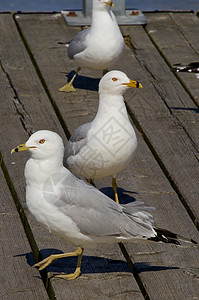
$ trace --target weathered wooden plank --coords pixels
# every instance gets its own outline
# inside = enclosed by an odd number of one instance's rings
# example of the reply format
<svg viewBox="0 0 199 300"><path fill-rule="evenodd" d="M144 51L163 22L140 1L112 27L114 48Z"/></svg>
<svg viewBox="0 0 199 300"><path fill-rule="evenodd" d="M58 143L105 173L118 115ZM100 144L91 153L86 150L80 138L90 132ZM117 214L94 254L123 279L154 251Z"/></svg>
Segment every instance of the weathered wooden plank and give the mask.
<svg viewBox="0 0 199 300"><path fill-rule="evenodd" d="M158 48L166 58L170 65L172 66L177 63L188 64L195 61L199 61L199 44L198 40L199 30L199 20L195 14L191 13L187 14L179 13L149 14L151 13L147 14L148 22L147 31L153 40L156 44ZM184 73L178 73L177 75L182 81L193 98L199 106L199 97L198 80L194 74Z"/></svg>
<svg viewBox="0 0 199 300"><path fill-rule="evenodd" d="M71 71L71 61L67 58L65 49L62 51L56 46L59 41L63 41L65 35L68 41L75 30L64 25L58 14L53 18L49 15L31 15L31 19L26 15L19 15L17 21L28 44L36 60L44 79L53 98L55 98L60 111L64 112L63 117L70 131L72 131L79 125L92 119L96 110L97 96L95 93L83 90L78 90L76 94L60 94L56 91L63 84L61 75L58 73L64 70ZM197 283L189 273L188 268L191 267L190 273L195 274L192 268L198 264L197 255L197 249L193 248L179 248L167 245L147 244L134 243L128 245L128 253L130 253L136 269L151 299L164 299L191 299L197 295L198 291L198 287ZM155 219L159 226L166 227L188 236L198 237L198 233L179 200L140 136L139 137L139 150L135 159L127 170L121 173L118 177L118 185L125 189L120 191L120 198L123 190L123 197L127 190L134 191L128 195L125 199L132 201L132 197L138 200L145 200L146 204L156 206ZM143 73L142 66L135 63L135 59L130 50L126 49L124 58L115 67L125 71L130 76L142 82L142 76L147 83L150 77ZM129 103L131 96L137 110L138 116L142 115L139 104L140 92L129 91L128 98ZM107 180L105 181L98 181L98 186L101 187L107 186ZM162 114L169 115L162 108L158 114L160 119ZM55 289L59 289L59 283L54 282L53 285ZM147 108L144 111L144 117L153 118L147 115ZM77 280L69 284L75 288ZM93 250L85 253L95 254L97 250ZM106 192L110 193L111 188L105 188ZM131 70L132 66L135 67L137 73ZM176 286L180 287L176 294ZM37 29L40 23L40 27L39 34ZM39 36L43 36L39 43ZM52 80L55 76L56 69L56 80ZM176 123L172 125L175 130ZM51 37L46 33L51 32ZM144 100L148 97L145 93ZM83 287L88 289L88 284ZM149 110L152 111L148 103ZM162 134L165 133L163 127Z"/></svg>
<svg viewBox="0 0 199 300"><path fill-rule="evenodd" d="M180 124L178 117L179 113L183 114L183 111L175 110L176 107L173 107L173 100L173 96L178 97L179 102L179 106L184 106L184 97L187 102L187 95L185 96L182 91L179 98L178 96L179 90L182 86L178 85L178 91L173 85L173 76L172 80L168 81L169 86L166 90L162 84L158 91L152 89L151 94L151 98L157 98L159 106L156 102L150 101L150 114L148 111L149 109L148 105L149 101L145 101L148 97L148 94L146 98L142 95L144 101L144 105L140 100L138 95L139 106L142 105L142 110L140 113L137 108L136 114L138 115L142 112L144 119L145 123L147 123L147 129L148 127L148 122L150 122L153 130L158 130L157 125L150 121L150 115L151 113L153 119L153 114L157 116L159 121L160 117L163 124L163 113L165 116L165 125L167 128L168 118L174 120L171 123L170 127L165 130L169 132L169 142L170 144L170 138L173 134L174 138L174 145L171 145L171 150L173 150L173 146L179 144L179 160L182 156L182 151L186 153L186 158L185 160L187 163L183 170L186 173L180 176L179 183L181 182L181 177L184 177L185 179L182 185L184 187L195 185L195 188L197 188L197 177L195 173L190 177L189 174L196 170L192 168L197 164L197 150L195 150L195 144L198 144L197 133L196 135L198 129L194 114L194 109L197 109L196 107L192 107L192 103L190 99L188 103L184 112L185 120L184 124ZM55 82L55 88L50 90L53 97L57 101L58 105L61 109L63 111L63 115L67 118L68 126L72 126L72 132L77 126L76 122L73 117L73 123L70 123L70 117L73 111L79 111L78 118L81 118L79 123L84 123L88 118L89 114L92 113L93 109L89 103L93 103L97 97L91 91L85 99L85 95L86 91L78 91L75 97L68 95L60 95L57 90L60 84L57 82ZM61 27L60 31L62 35L57 32L57 35L49 42L48 37L44 32L42 35L43 47L47 47L48 43L51 43L51 52L56 47L58 42L63 40L65 36L64 28L62 22L60 23L59 19L56 14L56 22L57 26ZM146 73L146 68L150 69L149 62L154 66L153 75L155 76L154 72L158 72L159 64L161 64L161 57L159 62L155 64L150 60L150 52L153 45L145 50L148 54L147 59L145 62L144 70ZM191 134L191 139L188 139L189 144L187 146L185 142L187 134L186 132L184 136L179 137L179 141L176 141L176 137L179 133L184 132L183 126L188 124L192 127L192 131L194 131L194 134ZM61 72L63 72L63 64L57 56L57 60L54 55L48 55L48 59L52 60L49 65L53 64L53 60L56 59L57 71L57 79L62 76ZM39 43L39 35L34 40L35 51L42 55L42 59L45 63L46 52L42 48L41 43ZM191 207L197 219L198 211L197 213L198 208L194 197L193 201L190 200L189 189L187 189L186 197L189 207L191 201ZM170 156L171 158L169 162L174 168L178 176L178 171L182 172L182 168L176 166L176 155L178 154L173 155L173 151L170 151ZM71 61L67 59L66 50L62 48L62 53L63 61L66 61L67 68L70 72L71 65ZM52 79L50 71L46 65L48 76L45 77L46 82L51 85L53 79ZM163 105L162 107L162 100L166 99L168 104L173 108L173 111L169 110ZM31 20L27 16L23 16L23 22L27 22L32 26ZM191 104L191 109L193 109L189 114L188 123L187 120L187 111L190 106ZM139 75L137 71L136 77L141 78L142 74L145 76L142 69ZM67 106L67 111L65 108L64 101L64 97L68 99ZM176 122L178 126L178 131L173 132L173 128L176 127ZM159 78L160 82L166 82L163 74L163 78ZM156 143L162 141L159 139L159 135L155 134L153 135L158 137ZM135 64L135 67L138 71L141 67L137 64ZM164 75L167 71L168 74L168 69L165 65L164 70ZM133 59L132 55L127 52L129 59ZM71 34L69 29L69 36L68 41L72 38ZM60 55L60 49L58 46L58 53L57 55ZM82 92L84 96L81 99L80 92ZM165 144L165 143L165 141L159 145L160 147ZM191 144L194 149L189 151ZM190 157L187 156L188 151L190 153ZM186 177L190 178L190 180L186 181ZM162 153L158 150L160 157ZM18 19L20 23L20 14ZM33 47L31 43L30 42L30 47ZM134 106L137 104L133 101ZM45 22L47 25L47 21L45 18ZM87 107L90 109L88 113ZM172 117L175 113L175 118ZM183 160L183 167L184 165L184 157ZM37 57L36 52L34 56ZM177 181L176 177L173 178ZM150 85L150 91L151 89L151 83ZM69 101L72 99L73 97L73 101ZM131 29L128 27L129 31ZM73 34L77 33L75 31ZM30 36L30 33L27 34ZM161 125L164 127L164 124ZM149 77L151 76L149 73ZM158 76L160 77L160 73ZM168 144L167 140L166 144ZM124 64L125 67L125 61Z"/></svg>
<svg viewBox="0 0 199 300"><path fill-rule="evenodd" d="M28 265L27 261L30 261L30 257L31 249L26 236L20 219L9 190L1 170L0 171L0 214L1 218L0 223L0 249L1 247L0 256L0 298L8 300L19 298L20 299L49 299L45 288L42 281L39 278L39 272Z"/></svg>
<svg viewBox="0 0 199 300"><path fill-rule="evenodd" d="M131 258L135 268L144 284L150 298L158 300L161 294L161 299L191 299L197 296L199 289L198 282L194 280L192 276L197 276L198 272L194 265L198 263L194 257L198 250L189 248L186 249L169 245L153 244L148 245L140 243L128 243L127 250ZM191 229L193 225L190 221L178 198L171 188L152 157L147 148L143 144L143 140L139 137L139 148L136 157L131 165L118 176L118 185L123 189L129 191L133 191L133 194L129 194L137 200L145 201L149 205L156 207L156 211L153 213L156 226L170 229L175 232L179 232L186 236L192 236L190 232L185 234L188 225ZM107 182L97 182L99 187L107 186ZM123 194L120 192L119 197ZM188 262L186 257L189 257ZM178 282L176 285L176 279ZM187 285L189 291L187 291ZM178 287L176 291L176 286Z"/></svg>
<svg viewBox="0 0 199 300"><path fill-rule="evenodd" d="M1 41L0 56L2 68L6 75L15 94L14 101L17 111L21 118L21 121L27 132L30 134L34 131L45 128L43 120L48 121L48 128L53 129L63 136L63 131L58 122L56 124L56 116L54 112L51 108L50 102L43 87L40 83L40 81L24 46L17 31L16 27L11 14L0 14L0 24L1 28L0 37ZM37 113L39 109L40 115Z"/></svg>
<svg viewBox="0 0 199 300"><path fill-rule="evenodd" d="M60 44L71 40L79 30L79 28L70 28L68 31L64 21L59 14L50 15L46 14L40 15L42 24L41 25L35 21L39 18L33 14L23 15L25 14L19 14L15 16L19 27L23 24L22 32L32 52L34 57L39 64L40 69L40 60L41 58L46 67L45 74L45 81L52 97L58 106L61 114L65 121L67 119L67 124L72 125L74 130L78 125L77 118L83 123L97 111L97 96L95 92L84 89L77 89L76 95L61 93L58 91L60 87L67 83L67 79L66 74L69 73L77 67L74 62L68 59L66 47ZM81 74L91 77L89 69L82 69ZM92 78L101 77L101 72L93 71L92 74ZM40 31L40 35L36 35L35 32L31 33L29 31L32 27ZM34 41L30 42L29 36L33 35ZM56 64L53 74L51 66ZM46 30L47 26L49 31L46 35ZM84 80L83 82L78 82L84 86ZM92 105L94 101L96 105ZM29 37L26 36L28 32Z"/></svg>
<svg viewBox="0 0 199 300"><path fill-rule="evenodd" d="M131 61L131 69L135 70L139 78L143 73L143 90L142 95L137 96L132 100L130 94L126 97L130 107L148 138L149 142L152 144L161 163L163 164L169 178L175 185L179 193L186 203L188 211L190 209L196 221L199 216L198 206L196 201L198 192L197 185L198 171L198 147L199 143L198 136L197 108L194 104L189 96L172 73L152 43L142 27L128 28L128 27L123 28L125 33L130 35L134 50L134 55L129 53L126 60Z"/></svg>
<svg viewBox="0 0 199 300"><path fill-rule="evenodd" d="M174 14L175 13L170 13L170 15L172 19L177 26L178 29L182 34L188 42L198 55L199 55L199 42L197 38L197 37L199 34L199 19L196 15L195 13L191 13L186 16L186 15L182 13L178 13Z"/></svg>
<svg viewBox="0 0 199 300"><path fill-rule="evenodd" d="M11 156L10 151L14 146L27 140L28 134L40 128L54 130L64 136L62 130L51 105L27 54L20 39L13 21L10 15L0 15L2 24L2 31L0 39L0 44L4 46L1 50L1 64L5 72L0 71L1 87L1 94L0 98L1 104L0 133L2 137L0 147L7 168L20 200L25 199L25 185L23 173L24 165L27 158L26 154ZM62 280L56 285L57 280L52 280L56 293L57 299L80 299L79 295L84 294L84 299L88 299L92 294L92 298L96 298L98 293L102 299L108 298L115 293L117 299L129 299L135 297L140 300L144 299L142 294L127 265L124 261L119 262L123 258L117 246L111 249L114 254L109 261L110 249L104 247L94 255L106 257L100 261L95 257L87 257L90 252L86 253L86 267L82 273L88 274L90 289L88 289L88 280L81 280L73 283L69 283ZM38 247L43 250L41 253L41 258L51 253L63 250L68 252L74 249L49 233L48 230L40 226L27 212L27 216ZM54 266L48 267L49 271L58 271L73 272L75 268L75 260L70 260L57 261ZM21 121L27 113L29 118L23 123ZM21 105L23 112L19 113L17 104ZM14 50L10 51L11 39L13 48L17 55L14 55ZM104 291L104 281L106 281L107 288ZM114 278L109 276L108 272L114 274ZM31 95L32 99L30 104L29 95ZM29 124L32 130L27 130ZM5 39L6 33L10 38ZM76 288L72 292L72 287ZM49 246L55 249L49 249ZM12 114L12 118L8 117ZM114 279L118 277L118 281ZM11 78L10 83L8 78ZM12 88L9 84L12 83Z"/></svg>

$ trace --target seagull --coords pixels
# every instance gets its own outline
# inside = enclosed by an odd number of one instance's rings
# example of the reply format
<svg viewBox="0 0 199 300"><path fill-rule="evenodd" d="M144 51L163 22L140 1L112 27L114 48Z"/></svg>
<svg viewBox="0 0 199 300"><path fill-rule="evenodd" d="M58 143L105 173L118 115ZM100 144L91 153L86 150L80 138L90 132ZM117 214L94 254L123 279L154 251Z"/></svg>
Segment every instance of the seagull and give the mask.
<svg viewBox="0 0 199 300"><path fill-rule="evenodd" d="M74 131L65 148L64 165L74 174L86 177L90 183L92 178L93 179L105 178L112 175L112 184L116 202L119 203L117 191L116 175L126 167L131 162L137 147L137 138L133 127L129 119L124 101L123 94L129 87L142 88L141 83L129 79L125 73L114 70L105 74L100 81L99 86L99 105L97 113L93 121L82 125Z"/></svg>
<svg viewBox="0 0 199 300"><path fill-rule="evenodd" d="M61 138L57 133L46 130L40 130L31 135L27 142L14 148L11 152L30 151L30 157L25 166L26 192L26 201L29 211L34 215L37 220L48 228L50 232L60 237L77 248L74 252L58 254L53 254L33 265L41 270L45 268L55 260L66 257L78 256L77 266L75 272L70 274L59 274L55 276L69 280L77 278L81 272L81 262L84 248L96 247L102 244L115 244L124 241L147 240L161 241L167 243L180 244L176 235L168 231L153 228L153 220L151 212L154 208L144 206L143 202L137 201L124 205L118 204L91 185L77 178L68 170L63 165L64 146ZM196 243L193 239L191 242Z"/></svg>
<svg viewBox="0 0 199 300"><path fill-rule="evenodd" d="M82 67L97 70L103 70L103 74L107 73L107 69L111 67L114 63L118 61L123 52L124 44L124 40L119 28L115 17L113 13L110 9L113 5L112 1L97 0L93 0L92 19L91 27L79 32L70 43L66 45L68 49L68 54L69 58L74 60L78 66L77 70L75 74L69 83L59 89L59 91L64 92L70 92L75 91L73 86L73 82L77 74L81 69Z"/></svg>
<svg viewBox="0 0 199 300"><path fill-rule="evenodd" d="M195 73L197 79L198 77L199 79L199 62L193 62L187 65L183 65L179 63L180 64L174 64L174 67L172 68L171 69L172 72L182 72Z"/></svg>

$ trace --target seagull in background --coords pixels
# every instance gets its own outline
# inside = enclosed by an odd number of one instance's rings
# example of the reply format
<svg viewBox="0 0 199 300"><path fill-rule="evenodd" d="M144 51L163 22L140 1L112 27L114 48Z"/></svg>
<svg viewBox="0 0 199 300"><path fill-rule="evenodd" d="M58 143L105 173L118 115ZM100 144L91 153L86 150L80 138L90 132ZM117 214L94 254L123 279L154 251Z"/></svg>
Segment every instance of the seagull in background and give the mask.
<svg viewBox="0 0 199 300"><path fill-rule="evenodd" d="M103 70L104 75L110 67L119 60L123 52L124 44L124 40L119 28L115 17L113 13L110 9L113 5L112 1L97 0L93 0L92 16L92 20L91 27L79 32L70 43L66 45L68 49L68 54L69 58L74 60L77 63L78 67L75 74L72 78L71 81L59 89L59 91L64 92L72 92L76 90L73 86L73 82L77 74L81 69L82 67L92 69L99 70Z"/></svg>

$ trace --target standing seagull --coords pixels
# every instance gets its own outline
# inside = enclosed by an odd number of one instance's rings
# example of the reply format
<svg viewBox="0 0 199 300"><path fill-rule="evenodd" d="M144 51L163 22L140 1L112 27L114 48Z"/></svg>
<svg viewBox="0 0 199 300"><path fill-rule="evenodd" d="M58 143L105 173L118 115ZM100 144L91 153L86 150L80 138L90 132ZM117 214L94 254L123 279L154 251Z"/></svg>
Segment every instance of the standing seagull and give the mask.
<svg viewBox="0 0 199 300"><path fill-rule="evenodd" d="M99 85L99 105L97 113L93 121L85 124L75 130L67 144L65 150L65 166L71 170L74 174L84 176L88 179L97 179L112 176L112 184L116 202L119 204L117 192L116 175L130 163L137 147L137 140L135 132L129 120L126 108L124 101L123 94L128 87L142 88L142 85L138 82L130 80L126 75L126 74L120 71L110 71L101 78Z"/></svg>
<svg viewBox="0 0 199 300"><path fill-rule="evenodd" d="M10 153L29 150L31 157L27 162L25 167L26 189L26 200L29 211L34 215L37 220L48 228L50 232L59 236L72 245L77 246L77 250L73 252L51 255L43 260L34 265L41 270L45 268L57 259L65 257L78 256L77 266L75 272L71 274L60 274L56 276L70 280L79 276L81 272L81 261L83 253L83 248L96 247L101 244L111 244L118 243L122 241L132 241L140 239L145 240L149 239L157 241L160 240L164 242L179 243L176 239L176 235L169 233L171 232L155 229L152 225L153 221L150 212L154 208L145 207L142 202L135 202L125 205L118 204L92 186L78 179L67 170L63 165L63 160L64 148L62 140L56 133L46 130L42 130L33 134L25 144L22 144L12 150Z"/></svg>
<svg viewBox="0 0 199 300"><path fill-rule="evenodd" d="M67 45L68 49L68 54L69 58L74 60L78 65L77 71L69 83L58 90L64 92L68 92L75 91L73 86L73 82L78 72L80 71L81 67L98 70L104 70L102 74L105 74L108 68L109 68L116 62L122 54L124 46L124 42L123 37L118 26L116 19L113 13L110 9L113 4L111 1L97 0L93 0L92 18L92 22L91 27L82 31L78 33L72 41Z"/></svg>

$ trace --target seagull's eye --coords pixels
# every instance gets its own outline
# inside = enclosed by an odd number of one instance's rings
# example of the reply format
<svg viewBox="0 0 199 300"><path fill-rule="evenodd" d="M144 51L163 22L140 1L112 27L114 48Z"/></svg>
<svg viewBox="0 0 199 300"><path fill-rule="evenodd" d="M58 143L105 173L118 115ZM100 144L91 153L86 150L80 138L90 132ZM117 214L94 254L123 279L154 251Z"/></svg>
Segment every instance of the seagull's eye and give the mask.
<svg viewBox="0 0 199 300"><path fill-rule="evenodd" d="M112 81L116 82L118 79L114 77L113 79L112 77Z"/></svg>
<svg viewBox="0 0 199 300"><path fill-rule="evenodd" d="M39 140L40 145L41 144L44 144L45 143L45 139L43 139Z"/></svg>

